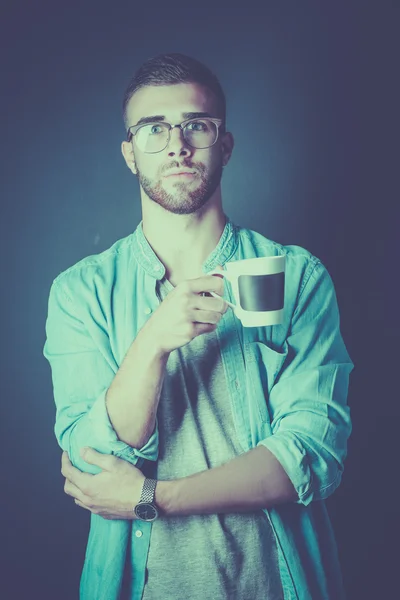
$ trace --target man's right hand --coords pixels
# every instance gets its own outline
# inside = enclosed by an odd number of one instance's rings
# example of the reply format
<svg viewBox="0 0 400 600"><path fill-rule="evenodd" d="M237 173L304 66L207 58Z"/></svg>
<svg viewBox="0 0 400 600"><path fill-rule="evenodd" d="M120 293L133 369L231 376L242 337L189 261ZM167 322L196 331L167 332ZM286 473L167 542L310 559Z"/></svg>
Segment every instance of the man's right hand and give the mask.
<svg viewBox="0 0 400 600"><path fill-rule="evenodd" d="M203 292L214 292L223 297L224 289L224 279L216 275L206 275L201 277L181 282L170 292L150 318L144 327L161 354L167 354L174 350L187 344L193 339L199 335L215 331L221 318L228 308L228 304L222 299L202 296Z"/></svg>

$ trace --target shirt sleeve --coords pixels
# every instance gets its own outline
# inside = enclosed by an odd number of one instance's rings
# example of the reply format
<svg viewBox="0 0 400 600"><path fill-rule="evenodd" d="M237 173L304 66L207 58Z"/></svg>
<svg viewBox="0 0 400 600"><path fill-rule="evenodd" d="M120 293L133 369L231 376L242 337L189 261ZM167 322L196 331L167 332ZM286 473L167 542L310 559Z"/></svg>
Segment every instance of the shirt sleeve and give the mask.
<svg viewBox="0 0 400 600"><path fill-rule="evenodd" d="M307 505L313 500L325 499L337 488L341 480L347 449L347 441L352 429L349 409L347 402L349 375L354 366L348 354L340 332L340 319L336 296L332 280L326 269L319 260L313 268L304 286L294 313L290 331L283 348L286 355L280 375L271 389L269 395L272 435L258 442L271 451L279 461L292 482L298 494L297 504Z"/></svg>
<svg viewBox="0 0 400 600"><path fill-rule="evenodd" d="M48 304L48 313L46 323L46 339L43 352L51 367L54 399L56 406L55 434L60 447L68 453L72 464L81 470L95 474L101 471L99 467L85 462L80 455L80 449L89 446L102 453L115 455L140 467L145 459L156 461L158 456L158 427L157 420L153 434L142 448L135 449L119 439L109 419L105 401L107 391L118 369L107 348L100 348L94 341L83 321L79 318L73 302L56 279L51 286Z"/></svg>

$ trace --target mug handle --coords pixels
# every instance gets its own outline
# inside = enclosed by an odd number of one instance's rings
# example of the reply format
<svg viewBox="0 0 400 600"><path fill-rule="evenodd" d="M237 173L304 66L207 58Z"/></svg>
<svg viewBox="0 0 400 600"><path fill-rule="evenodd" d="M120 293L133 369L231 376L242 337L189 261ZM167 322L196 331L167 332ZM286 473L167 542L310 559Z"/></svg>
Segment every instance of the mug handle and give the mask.
<svg viewBox="0 0 400 600"><path fill-rule="evenodd" d="M231 279L227 273L226 271L217 269L215 269L205 274L210 275L218 274L223 276L224 277L231 283ZM231 308L236 309L238 306L230 302L224 298L213 292L208 292L214 297L223 299Z"/></svg>

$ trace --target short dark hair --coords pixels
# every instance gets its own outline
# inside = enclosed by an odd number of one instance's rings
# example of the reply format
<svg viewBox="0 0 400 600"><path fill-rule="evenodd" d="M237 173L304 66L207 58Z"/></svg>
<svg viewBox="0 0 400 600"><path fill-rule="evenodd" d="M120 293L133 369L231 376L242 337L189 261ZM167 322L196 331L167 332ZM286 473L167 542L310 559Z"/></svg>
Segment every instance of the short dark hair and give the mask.
<svg viewBox="0 0 400 600"><path fill-rule="evenodd" d="M123 100L123 117L126 131L130 125L127 118L127 106L134 93L140 89L147 86L154 86L171 85L181 83L195 83L203 85L213 92L216 96L219 115L223 122L221 126L221 132L225 132L226 110L226 100L224 92L216 76L207 66L195 59L186 55L178 53L171 53L167 54L162 54L149 59L138 69L126 88Z"/></svg>

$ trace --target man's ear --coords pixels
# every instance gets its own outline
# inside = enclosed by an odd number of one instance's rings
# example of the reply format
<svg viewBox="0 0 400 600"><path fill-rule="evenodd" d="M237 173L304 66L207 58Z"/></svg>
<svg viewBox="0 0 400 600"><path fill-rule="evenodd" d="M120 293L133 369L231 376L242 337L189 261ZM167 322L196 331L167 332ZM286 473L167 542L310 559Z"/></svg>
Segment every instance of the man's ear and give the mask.
<svg viewBox="0 0 400 600"><path fill-rule="evenodd" d="M128 167L132 172L136 177L137 175L137 169L131 144L127 143L129 142L124 141L121 145L121 151Z"/></svg>
<svg viewBox="0 0 400 600"><path fill-rule="evenodd" d="M233 135L229 132L225 132L224 137L223 135L222 150L222 157L223 167L225 167L228 163L231 157L233 151L234 145L234 140Z"/></svg>

